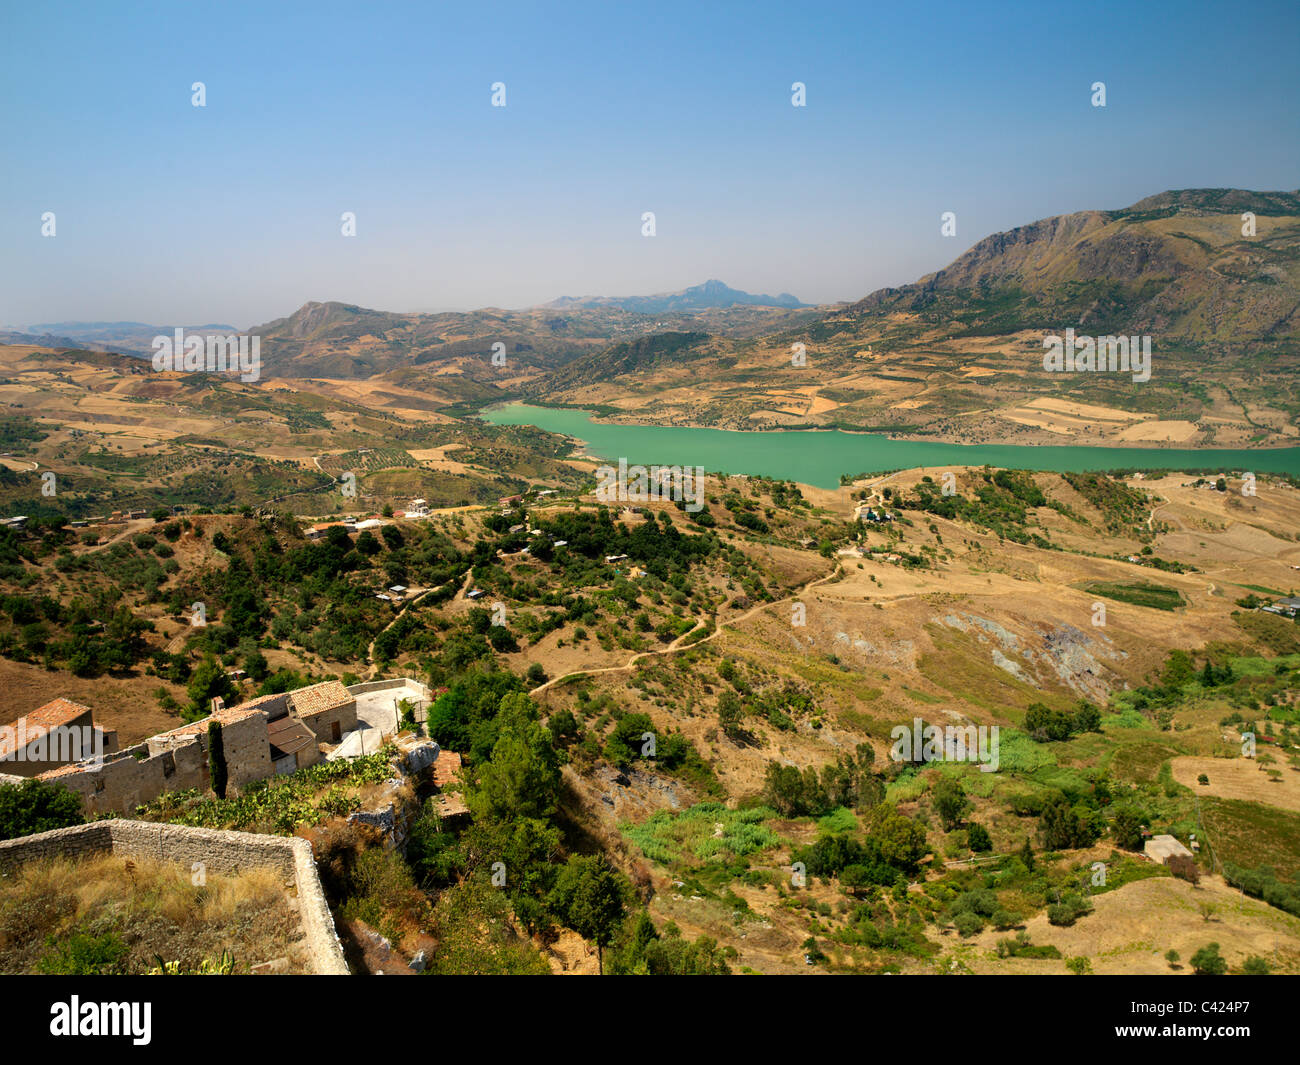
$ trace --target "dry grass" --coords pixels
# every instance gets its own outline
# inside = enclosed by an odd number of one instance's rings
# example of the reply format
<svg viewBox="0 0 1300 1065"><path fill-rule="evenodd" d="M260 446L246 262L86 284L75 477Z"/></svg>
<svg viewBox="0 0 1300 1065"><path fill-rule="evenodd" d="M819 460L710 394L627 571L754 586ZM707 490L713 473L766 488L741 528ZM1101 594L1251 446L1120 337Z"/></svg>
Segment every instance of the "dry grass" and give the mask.
<svg viewBox="0 0 1300 1065"><path fill-rule="evenodd" d="M207 873L204 884L193 884L194 873L180 865L108 855L82 860L56 859L29 864L13 875L0 880L0 971L7 973L31 972L52 947L79 932L92 937L115 936L125 947L126 971L141 972L155 966L158 955L188 968L228 950L234 955L237 972L276 957L288 956L291 971L307 971L298 918L276 873L267 869L251 869L234 876Z"/></svg>

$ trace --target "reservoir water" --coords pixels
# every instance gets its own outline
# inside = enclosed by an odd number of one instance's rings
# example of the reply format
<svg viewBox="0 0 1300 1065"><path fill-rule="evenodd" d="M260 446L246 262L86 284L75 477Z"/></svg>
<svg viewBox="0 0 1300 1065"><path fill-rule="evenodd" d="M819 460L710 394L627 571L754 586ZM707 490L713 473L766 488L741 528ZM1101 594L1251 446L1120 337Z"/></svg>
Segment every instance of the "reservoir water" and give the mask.
<svg viewBox="0 0 1300 1065"><path fill-rule="evenodd" d="M963 445L939 442L894 440L882 435L838 431L739 431L669 426L626 425L597 421L589 411L534 406L516 403L484 411L480 417L497 425L530 425L584 441L590 455L615 462L624 457L631 463L700 466L711 472L768 476L828 488L838 487L840 475L946 465L977 465L1062 472L1126 469L1167 469L1204 472L1268 472L1300 475L1300 448L1272 449L1184 449L1076 446Z"/></svg>

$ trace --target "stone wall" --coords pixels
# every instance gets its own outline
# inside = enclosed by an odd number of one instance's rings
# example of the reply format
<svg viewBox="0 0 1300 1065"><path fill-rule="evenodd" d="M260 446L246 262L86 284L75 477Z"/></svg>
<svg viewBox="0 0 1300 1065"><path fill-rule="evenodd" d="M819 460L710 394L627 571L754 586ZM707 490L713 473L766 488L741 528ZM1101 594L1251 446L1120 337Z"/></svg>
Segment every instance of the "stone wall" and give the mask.
<svg viewBox="0 0 1300 1065"><path fill-rule="evenodd" d="M117 753L98 764L91 763L66 768L46 778L51 783L63 786L81 796L87 814L127 813L167 792L209 787L208 742L205 719L199 729L189 725L149 738L146 742ZM223 744L228 770L228 785L233 789L274 775L265 718L257 712L222 725Z"/></svg>
<svg viewBox="0 0 1300 1065"><path fill-rule="evenodd" d="M0 875L8 875L27 863L58 857L73 859L106 853L179 864L193 871L196 862L217 873L236 874L248 868L270 868L279 874L286 886L294 888L312 967L317 974L344 975L348 972L342 949L318 875L310 844L305 839L195 828L118 819L109 819L0 842Z"/></svg>
<svg viewBox="0 0 1300 1065"><path fill-rule="evenodd" d="M412 679L399 678L395 679L370 681L348 686L347 691L354 696L379 691L410 689L416 693L417 700L413 712L413 719L422 725L427 720L429 710L435 698L433 691L426 685Z"/></svg>
<svg viewBox="0 0 1300 1065"><path fill-rule="evenodd" d="M423 698L427 701L432 701L432 693L426 685L410 679L399 679L368 681L348 686L347 691L354 696L371 692L404 688L412 688Z"/></svg>

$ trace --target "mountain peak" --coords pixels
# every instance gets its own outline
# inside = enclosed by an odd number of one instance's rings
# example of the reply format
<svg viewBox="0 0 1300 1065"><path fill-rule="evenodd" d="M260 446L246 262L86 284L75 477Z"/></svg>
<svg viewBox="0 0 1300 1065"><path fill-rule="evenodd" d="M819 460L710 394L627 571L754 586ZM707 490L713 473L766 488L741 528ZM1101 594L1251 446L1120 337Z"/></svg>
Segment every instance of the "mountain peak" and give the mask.
<svg viewBox="0 0 1300 1065"><path fill-rule="evenodd" d="M661 293L647 296L611 297L562 297L544 306L551 308L609 307L647 314L682 312L738 306L761 306L793 309L808 306L789 293L782 293L777 296L751 294L731 287L719 279L709 279L702 283L675 292Z"/></svg>

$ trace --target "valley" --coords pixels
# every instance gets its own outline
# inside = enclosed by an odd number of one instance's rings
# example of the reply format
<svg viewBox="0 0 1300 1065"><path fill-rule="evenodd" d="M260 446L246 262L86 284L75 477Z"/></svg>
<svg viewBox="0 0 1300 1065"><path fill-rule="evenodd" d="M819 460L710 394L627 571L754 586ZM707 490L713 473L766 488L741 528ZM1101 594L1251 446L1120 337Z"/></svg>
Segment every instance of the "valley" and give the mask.
<svg viewBox="0 0 1300 1065"><path fill-rule="evenodd" d="M126 746L286 693L388 681L430 694L427 706L389 712L397 744L435 744L457 769L394 800L401 847L382 846L351 818L368 785L326 787L312 766L228 800L195 788L128 807L125 818L309 837L350 965L376 971L611 973L1185 973L1223 964L1232 971L1300 973L1300 622L1300 433L1293 389L1295 196L1193 189L1119 211L1058 217L983 241L943 272L850 305L810 307L782 294L775 306L716 282L654 297L562 299L528 309L402 315L319 301L258 328L264 360L259 378L155 369L137 346L139 323L52 323L88 345L0 344L0 727L60 698L85 707ZM1069 321L1078 332L1153 334L1151 376L1043 371L1043 337ZM600 466L619 461L703 469L697 495L600 494ZM1260 245L1234 239L1224 211L1258 207ZM274 823L257 821L258 796L288 804ZM969 733L982 757L954 757L946 744ZM599 892L606 918L587 916L582 892ZM899 732L939 739L900 754Z"/></svg>

